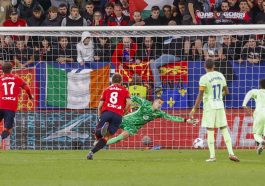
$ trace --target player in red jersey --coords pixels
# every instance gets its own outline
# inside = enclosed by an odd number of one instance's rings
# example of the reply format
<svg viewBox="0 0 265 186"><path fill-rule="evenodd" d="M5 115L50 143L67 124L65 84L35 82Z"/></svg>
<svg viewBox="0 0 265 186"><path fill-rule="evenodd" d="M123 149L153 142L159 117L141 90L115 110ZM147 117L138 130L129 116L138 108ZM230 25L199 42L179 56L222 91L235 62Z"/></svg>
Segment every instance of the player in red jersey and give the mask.
<svg viewBox="0 0 265 186"><path fill-rule="evenodd" d="M92 160L93 158L93 154L100 150L101 149L105 146L108 139L110 137L116 133L116 132L119 128L122 121L122 116L128 112L130 108L131 104L130 96L129 92L126 88L121 85L122 81L122 76L119 74L114 74L112 78L112 85L107 88L103 93L100 100L98 108L99 123L97 125L95 135L98 141L96 144L87 155L87 159Z"/></svg>
<svg viewBox="0 0 265 186"><path fill-rule="evenodd" d="M14 119L18 104L18 98L20 94L21 88L25 90L27 93L30 99L33 99L31 92L29 87L24 80L19 77L14 75L11 73L12 69L12 64L8 62L4 62L2 66L3 75L0 78L0 122L3 118L4 120L4 129L1 135L0 140L0 141L6 138L11 134L14 122Z"/></svg>

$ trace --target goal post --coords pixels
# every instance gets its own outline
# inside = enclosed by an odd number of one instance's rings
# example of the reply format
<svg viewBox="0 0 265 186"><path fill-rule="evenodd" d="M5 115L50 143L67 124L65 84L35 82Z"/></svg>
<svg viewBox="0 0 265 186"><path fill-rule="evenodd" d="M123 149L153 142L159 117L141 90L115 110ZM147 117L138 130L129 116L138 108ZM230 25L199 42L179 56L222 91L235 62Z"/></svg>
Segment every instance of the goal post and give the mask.
<svg viewBox="0 0 265 186"><path fill-rule="evenodd" d="M171 115L187 118L198 94L199 78L205 73L204 62L206 58L214 58L218 71L222 72L227 79L230 94L224 100L228 123L234 148L254 148L255 144L252 132L253 118L243 112L241 105L244 97L248 90L258 87L258 80L265 77L265 25L198 25L194 26L169 26L81 27L0 27L1 48L0 53L0 64L9 61L14 65L14 73L22 77L30 86L35 96L35 101L28 100L26 94L22 92L15 121L15 127L7 148L16 149L88 149L93 145L94 139L93 133L97 123L97 106L101 93L110 83L110 77L115 71L122 74L125 85L133 95L140 96L152 102L156 96L161 96L164 101L162 110ZM196 126L192 126L186 123L179 123L161 118L150 122L141 128L137 134L123 141L107 147L113 149L137 149L146 148L191 149L193 141L198 137L206 140L206 130L200 127L200 123ZM216 145L219 148L224 148L224 143L220 131L217 131ZM202 114L202 109L194 116L201 120ZM254 108L254 101L249 105ZM138 106L133 104L134 110ZM161 91L157 91L161 86Z"/></svg>

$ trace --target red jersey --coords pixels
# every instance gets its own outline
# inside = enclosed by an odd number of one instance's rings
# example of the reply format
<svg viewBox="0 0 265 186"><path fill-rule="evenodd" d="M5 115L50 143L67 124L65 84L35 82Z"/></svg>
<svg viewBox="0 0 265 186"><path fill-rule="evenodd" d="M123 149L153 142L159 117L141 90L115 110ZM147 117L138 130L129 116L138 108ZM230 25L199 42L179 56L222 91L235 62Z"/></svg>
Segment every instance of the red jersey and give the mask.
<svg viewBox="0 0 265 186"><path fill-rule="evenodd" d="M23 26L21 27L27 26L27 22L23 19L18 19L17 22L12 22L11 19L6 20L3 24L3 26L8 27L16 27Z"/></svg>
<svg viewBox="0 0 265 186"><path fill-rule="evenodd" d="M25 88L23 87L27 84L26 83L23 79L12 74L4 74L4 75L0 77L0 109L15 111L17 110L18 102L18 96L19 98L21 88Z"/></svg>
<svg viewBox="0 0 265 186"><path fill-rule="evenodd" d="M130 94L128 90L124 87L120 85L114 84L105 89L104 91L101 98L101 101L104 101L102 108L102 112L106 110L116 113L122 116L124 115L124 111L126 104L126 99L129 98L130 98Z"/></svg>

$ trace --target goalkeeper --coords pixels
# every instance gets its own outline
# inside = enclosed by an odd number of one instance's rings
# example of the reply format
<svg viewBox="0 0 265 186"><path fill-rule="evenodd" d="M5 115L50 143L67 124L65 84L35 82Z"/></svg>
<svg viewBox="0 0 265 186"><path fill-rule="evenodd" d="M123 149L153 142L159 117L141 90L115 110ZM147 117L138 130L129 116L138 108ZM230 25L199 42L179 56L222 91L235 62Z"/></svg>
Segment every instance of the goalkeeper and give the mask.
<svg viewBox="0 0 265 186"><path fill-rule="evenodd" d="M198 123L198 119L191 119L185 120L187 119L175 116L172 116L160 110L164 101L160 98L155 99L152 103L148 101L138 97L134 96L132 96L132 101L138 103L140 106L137 111L128 114L123 117L120 127L123 131L122 133L115 137L110 139L107 141L107 145L114 144L135 134L139 131L140 128L149 122L157 118L164 118L172 121L179 122L186 122L194 125Z"/></svg>

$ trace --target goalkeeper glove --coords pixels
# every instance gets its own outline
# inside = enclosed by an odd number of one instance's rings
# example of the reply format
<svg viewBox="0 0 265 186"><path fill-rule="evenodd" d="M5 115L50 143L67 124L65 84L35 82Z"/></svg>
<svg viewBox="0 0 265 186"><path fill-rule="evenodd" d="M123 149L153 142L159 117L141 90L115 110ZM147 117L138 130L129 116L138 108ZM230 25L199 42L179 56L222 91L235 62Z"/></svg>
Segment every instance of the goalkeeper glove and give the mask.
<svg viewBox="0 0 265 186"><path fill-rule="evenodd" d="M193 125L194 126L196 126L199 121L199 119L196 119L190 118L186 120L186 122Z"/></svg>

